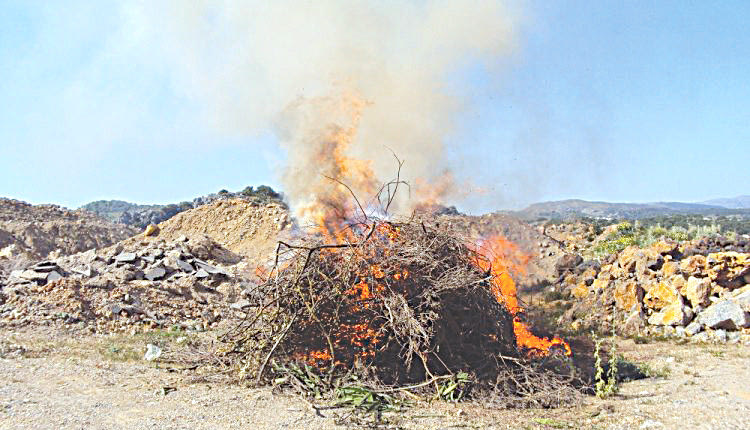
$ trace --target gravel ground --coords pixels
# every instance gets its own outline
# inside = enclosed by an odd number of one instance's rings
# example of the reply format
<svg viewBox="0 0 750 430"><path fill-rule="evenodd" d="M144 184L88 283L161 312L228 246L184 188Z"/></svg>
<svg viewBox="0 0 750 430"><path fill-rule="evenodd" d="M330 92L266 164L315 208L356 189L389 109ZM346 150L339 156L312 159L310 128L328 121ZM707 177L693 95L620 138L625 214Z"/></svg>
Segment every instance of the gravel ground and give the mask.
<svg viewBox="0 0 750 430"><path fill-rule="evenodd" d="M316 429L337 428L334 410L322 410L317 412L294 396L272 393L269 388L251 389L227 383L203 382L189 371L176 371L138 360L118 361L100 353L102 344L111 345L112 338L74 335L48 332L0 333L0 429L218 429L223 428ZM498 410L475 404L447 404L441 402L413 407L405 412L388 416L390 427L412 428L562 428L661 429L750 429L750 347L737 345L703 345L666 343L636 344L631 341L620 341L619 349L629 360L647 363L655 377L623 384L618 396L605 400L586 398L582 406L552 410Z"/></svg>

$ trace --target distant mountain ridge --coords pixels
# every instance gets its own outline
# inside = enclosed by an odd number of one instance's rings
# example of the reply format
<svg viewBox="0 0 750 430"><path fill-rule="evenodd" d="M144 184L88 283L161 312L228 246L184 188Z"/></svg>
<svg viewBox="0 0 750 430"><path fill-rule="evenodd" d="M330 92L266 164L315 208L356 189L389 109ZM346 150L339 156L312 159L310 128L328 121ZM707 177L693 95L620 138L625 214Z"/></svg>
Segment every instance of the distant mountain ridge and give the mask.
<svg viewBox="0 0 750 430"><path fill-rule="evenodd" d="M554 201L535 203L522 210L511 212L515 215L527 220L548 219L560 219L565 220L585 217L592 218L623 219L639 219L653 217L673 215L730 215L735 214L750 215L750 210L744 207L738 208L723 206L718 204L670 202L636 203L615 203L596 201L588 201L577 199L567 199L569 200ZM725 199L733 202L735 199Z"/></svg>
<svg viewBox="0 0 750 430"><path fill-rule="evenodd" d="M720 198L709 200L702 202L704 204L720 206L733 209L746 209L750 208L750 195L742 195L737 197L729 198Z"/></svg>

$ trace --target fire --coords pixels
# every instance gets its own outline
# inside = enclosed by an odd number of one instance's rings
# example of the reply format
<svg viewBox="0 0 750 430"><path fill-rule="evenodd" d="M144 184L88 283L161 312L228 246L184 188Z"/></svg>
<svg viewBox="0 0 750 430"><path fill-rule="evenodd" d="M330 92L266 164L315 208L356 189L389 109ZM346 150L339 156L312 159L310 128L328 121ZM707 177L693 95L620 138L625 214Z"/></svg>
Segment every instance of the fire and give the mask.
<svg viewBox="0 0 750 430"><path fill-rule="evenodd" d="M302 219L314 222L314 232L322 237L324 242L338 244L353 244L365 237L368 227L362 220L367 218L367 202L354 201L351 196L372 196L377 189L371 162L350 157L347 153L355 138L362 111L369 104L357 95L349 94L342 98L341 103L350 117L346 126L334 126L322 129L315 140L311 161L319 173L304 184L311 198L297 207L297 215ZM522 320L524 310L518 301L516 287L510 273L522 273L529 258L504 237L496 236L484 240L477 249L478 256L475 263L479 268L490 273L490 288L497 301L505 306L514 318L514 330L518 347L533 356L546 356L552 347L559 345L570 355L571 351L567 343L558 338L549 339L535 336ZM365 313L388 287L401 289L410 274L405 268L372 266L352 272L352 283L343 291L353 302L350 309L361 318L367 318ZM373 321L354 324L342 324L332 336L336 347L343 342L357 351L356 356L361 358L372 357L383 334L378 331ZM432 181L417 181L418 206L436 205L445 195L455 191L455 180L449 171ZM399 240L399 229L386 222L377 222L370 233L385 243ZM305 358L308 362L335 359L328 350L310 351ZM327 248L319 252L335 253L337 248Z"/></svg>
<svg viewBox="0 0 750 430"><path fill-rule="evenodd" d="M346 226L358 209L352 198L352 191L359 196L371 196L376 192L379 184L374 173L372 161L351 157L350 152L357 139L357 133L364 109L372 104L356 92L346 91L339 97L321 99L319 108L325 110L330 117L338 119L328 124L320 124L308 125L309 129L305 128L305 143L290 154L294 164L310 171L288 171L285 178L292 187L293 200L297 217L307 223L313 223L334 236L342 234L341 227ZM302 115L305 119L309 115ZM346 239L342 236L337 239Z"/></svg>
<svg viewBox="0 0 750 430"><path fill-rule="evenodd" d="M405 291L410 275L406 268L384 268L377 264L371 264L357 270L353 275L353 283L343 292L350 300L349 305L353 318L346 323L341 323L331 334L331 341L335 351L349 351L346 359L338 354L334 358L328 348L313 350L298 357L311 365L326 363L337 366L346 365L345 361L362 360L374 357L386 336L379 329L378 323L367 318L368 313L388 288L394 291ZM514 244L501 236L496 236L484 240L474 248L477 253L475 264L482 270L490 273L489 285L491 291L498 302L504 305L513 317L513 328L518 348L524 351L531 357L542 357L548 355L553 348L558 347L568 355L572 354L570 346L563 340L556 337L552 339L536 336L522 320L524 310L518 301L516 286L511 274L523 272L530 257L524 253ZM372 233L380 241L388 242L398 240L400 230L387 223L378 223ZM349 233L329 234L327 230L323 233L330 240L335 240L345 234L345 239L335 243L351 243L355 236L350 229ZM333 247L329 252L337 252ZM380 252L387 252L385 247Z"/></svg>
<svg viewBox="0 0 750 430"><path fill-rule="evenodd" d="M492 258L477 258L476 263L482 270L489 271L491 276L491 289L498 302L504 304L514 318L513 326L517 344L520 348L526 350L530 356L546 356L553 346L559 346L565 349L566 355L570 356L572 351L569 345L563 340L557 337L550 339L534 335L529 328L520 318L524 310L518 303L516 285L510 273L524 273L526 264L531 257L526 255L514 244L502 236L493 236L482 241L478 247L481 254Z"/></svg>

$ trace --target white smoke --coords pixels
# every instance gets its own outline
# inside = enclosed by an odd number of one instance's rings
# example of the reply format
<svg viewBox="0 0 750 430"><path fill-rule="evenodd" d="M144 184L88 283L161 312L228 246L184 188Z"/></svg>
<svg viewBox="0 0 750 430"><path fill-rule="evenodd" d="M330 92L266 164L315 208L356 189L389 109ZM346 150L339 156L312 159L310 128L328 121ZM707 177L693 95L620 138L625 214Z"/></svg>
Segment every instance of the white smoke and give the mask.
<svg viewBox="0 0 750 430"><path fill-rule="evenodd" d="M388 147L405 160L404 175L407 180L419 178L429 181L450 167L450 160L443 159L445 139L453 129L456 115L465 101L448 91L448 79L461 68L479 63L492 67L512 49L516 18L506 3L495 1L363 1L341 0L297 1L181 1L146 2L128 6L129 27L155 51L176 91L196 101L204 110L204 117L224 132L247 135L277 127L279 139L289 153L289 164L282 182L294 205L303 204L319 191L317 161L306 155L317 153L315 136L328 127L348 128L356 125L356 133L347 151L349 156L371 161L376 181L389 180L396 168ZM362 114L352 123L355 112L346 112L347 106L330 109L331 100L349 100L353 97ZM288 121L290 110L301 109L305 120ZM318 101L327 101L316 108Z"/></svg>

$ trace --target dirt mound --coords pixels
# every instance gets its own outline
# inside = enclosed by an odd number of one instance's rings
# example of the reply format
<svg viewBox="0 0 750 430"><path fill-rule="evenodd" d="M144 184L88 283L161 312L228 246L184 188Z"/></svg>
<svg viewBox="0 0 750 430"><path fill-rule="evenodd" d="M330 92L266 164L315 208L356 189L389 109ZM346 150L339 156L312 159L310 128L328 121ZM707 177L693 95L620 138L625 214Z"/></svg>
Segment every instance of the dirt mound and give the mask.
<svg viewBox="0 0 750 430"><path fill-rule="evenodd" d="M54 205L33 205L17 200L0 198L0 249L15 245L16 249L13 254L27 254L36 259L47 258L50 254L67 255L92 249L105 247L131 236L138 231L124 225L111 223L88 212L80 210L70 210Z"/></svg>
<svg viewBox="0 0 750 430"><path fill-rule="evenodd" d="M288 210L283 205L276 203L265 204L242 199L229 199L208 204L180 213L159 225L158 233L150 237L136 237L129 241L138 241L175 240L183 236L190 238L202 235L207 236L228 250L247 258L251 262L263 263L273 253L280 233L292 226Z"/></svg>

